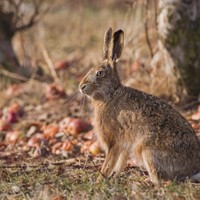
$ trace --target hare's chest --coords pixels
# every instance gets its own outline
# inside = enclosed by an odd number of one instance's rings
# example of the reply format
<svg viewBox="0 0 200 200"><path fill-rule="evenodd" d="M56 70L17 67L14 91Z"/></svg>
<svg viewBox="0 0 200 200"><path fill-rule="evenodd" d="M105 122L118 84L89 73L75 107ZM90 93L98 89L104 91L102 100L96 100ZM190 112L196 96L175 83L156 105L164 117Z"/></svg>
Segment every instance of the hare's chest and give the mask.
<svg viewBox="0 0 200 200"><path fill-rule="evenodd" d="M112 115L110 115L106 112L102 113L98 113L96 116L95 114L95 130L97 137L98 141L103 149L106 151L109 147L110 146L112 146L116 141L118 133L117 134L118 130L115 128L117 127L116 120Z"/></svg>

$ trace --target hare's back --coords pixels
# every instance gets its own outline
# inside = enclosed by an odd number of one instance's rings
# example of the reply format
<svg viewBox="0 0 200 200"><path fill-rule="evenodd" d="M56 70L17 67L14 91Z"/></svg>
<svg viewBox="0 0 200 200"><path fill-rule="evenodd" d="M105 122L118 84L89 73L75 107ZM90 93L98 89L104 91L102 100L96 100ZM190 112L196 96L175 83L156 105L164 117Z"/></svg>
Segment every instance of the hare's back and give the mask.
<svg viewBox="0 0 200 200"><path fill-rule="evenodd" d="M132 126L130 134L135 133L140 136L136 138L144 138L142 146L146 149L150 149L155 157L158 163L165 163L165 166L167 166L174 162L174 167L180 167L184 165L191 165L194 171L200 170L200 142L196 134L189 123L179 112L166 102L159 98L149 94L129 88L127 88L127 93L124 97L124 102L126 102L126 105L121 102L122 108L124 105L124 117L127 111L126 117L130 122L131 116L127 116L132 112L133 117L136 121L136 124L133 120L129 125Z"/></svg>
<svg viewBox="0 0 200 200"><path fill-rule="evenodd" d="M191 140L190 142L198 143L197 137L194 131L188 121L175 109L165 101L157 97L137 90L127 87L126 88L126 95L123 95L124 100L121 100L120 104L124 111L124 117L125 114L130 120L131 116L128 117L128 113L134 115L138 126L144 127L151 136L160 137L160 141L164 139L165 143L168 139L170 142L184 140L184 141Z"/></svg>

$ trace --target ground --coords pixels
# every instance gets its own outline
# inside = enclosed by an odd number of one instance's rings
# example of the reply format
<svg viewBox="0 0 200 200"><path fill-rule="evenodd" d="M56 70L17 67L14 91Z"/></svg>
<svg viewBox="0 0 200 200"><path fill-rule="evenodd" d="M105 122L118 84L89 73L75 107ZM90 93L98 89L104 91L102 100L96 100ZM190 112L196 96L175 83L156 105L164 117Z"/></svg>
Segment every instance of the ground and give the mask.
<svg viewBox="0 0 200 200"><path fill-rule="evenodd" d="M21 35L16 35L15 41L24 36L25 46L33 41L31 46L26 47L26 53L31 56L32 62L42 66L55 80L51 82L31 79L24 83L11 84L3 82L1 86L0 99L0 199L50 199L54 200L69 199L114 199L118 200L133 199L200 199L200 185L188 182L181 183L169 182L164 182L159 186L153 185L148 179L148 174L144 169L135 167L133 162L129 161L126 167L119 177L115 179L105 180L101 183L94 183L97 177L104 158L104 154L96 141L93 129L92 112L89 101L78 92L78 83L89 68L98 63L101 57L102 37L106 28L110 26L118 27L121 22L120 19L124 19L122 25L130 39L132 29L128 28L128 22L132 22L133 15L128 7L113 7L108 4L105 8L101 5L95 6L70 5L63 3L58 4L41 23ZM148 88L142 83L152 78L151 74L145 68L141 68L139 61L135 62L131 50L132 48L127 38L125 54L121 62L123 83L136 79L141 73L145 74L139 82L137 88L154 94L155 87ZM176 104L176 108L189 120L199 137L200 135L200 113L199 100L184 102L168 98L169 103ZM50 71L49 62L54 64L56 76ZM47 49L48 56L41 57ZM157 91L161 90L158 83ZM161 79L159 85L164 85ZM22 55L18 49L18 56Z"/></svg>
<svg viewBox="0 0 200 200"><path fill-rule="evenodd" d="M55 84L50 84L46 85L36 81L32 81L24 84L10 85L6 90L1 92L2 97L0 106L1 110L1 118L0 168L1 177L0 188L0 198L3 199L111 199L200 199L200 185L187 182L179 184L172 182L163 182L161 186L154 186L148 179L147 172L143 169L135 167L130 161L123 173L116 179L105 180L101 183L97 184L95 181L99 173L100 167L103 161L104 155L100 150L93 135L91 116L91 111L87 106L88 102L81 106L82 100L74 95L68 96L62 91L55 90ZM196 112L196 108L183 113L191 123L196 132L199 134L200 121L200 112Z"/></svg>

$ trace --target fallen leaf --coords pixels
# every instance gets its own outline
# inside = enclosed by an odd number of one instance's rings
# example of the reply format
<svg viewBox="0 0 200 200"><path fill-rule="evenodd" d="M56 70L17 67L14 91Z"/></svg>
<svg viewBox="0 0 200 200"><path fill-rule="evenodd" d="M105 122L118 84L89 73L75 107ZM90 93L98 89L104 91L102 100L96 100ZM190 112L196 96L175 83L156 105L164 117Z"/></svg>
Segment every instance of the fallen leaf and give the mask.
<svg viewBox="0 0 200 200"><path fill-rule="evenodd" d="M41 146L43 147L37 146L34 150L34 151L31 155L32 157L37 158L41 156L43 157L48 155L49 153L46 148L46 147Z"/></svg>
<svg viewBox="0 0 200 200"><path fill-rule="evenodd" d="M50 200L63 200L64 198L62 197L64 196L59 195L52 197L52 199Z"/></svg>
<svg viewBox="0 0 200 200"><path fill-rule="evenodd" d="M194 123L193 122L192 127L194 130L198 130L199 128L199 124L196 124Z"/></svg>
<svg viewBox="0 0 200 200"><path fill-rule="evenodd" d="M198 113L193 114L191 118L191 119L196 121L199 120L200 120L200 112L196 112Z"/></svg>
<svg viewBox="0 0 200 200"><path fill-rule="evenodd" d="M60 150L63 145L63 142L58 142L52 146L51 151L53 154L56 154L56 152L59 148Z"/></svg>
<svg viewBox="0 0 200 200"><path fill-rule="evenodd" d="M45 139L44 135L39 133L33 136L28 140L27 145L31 147L36 147L40 146L40 145L43 139L44 140Z"/></svg>
<svg viewBox="0 0 200 200"><path fill-rule="evenodd" d="M19 193L21 190L19 186L15 185L13 187L12 185L12 189L15 193Z"/></svg>
<svg viewBox="0 0 200 200"><path fill-rule="evenodd" d="M83 153L86 151L88 151L90 147L93 142L94 141L87 141L83 143L82 143L81 147L80 152Z"/></svg>
<svg viewBox="0 0 200 200"><path fill-rule="evenodd" d="M20 134L20 132L18 131L10 131L6 133L5 141L8 143L15 143L18 138L19 138Z"/></svg>
<svg viewBox="0 0 200 200"><path fill-rule="evenodd" d="M87 132L85 135L84 133L83 139L90 140L92 140L93 139L95 134L94 133L93 131L91 131Z"/></svg>
<svg viewBox="0 0 200 200"><path fill-rule="evenodd" d="M47 86L45 90L45 97L49 100L54 100L62 97L66 97L66 94L64 90L60 85L56 83L54 83L47 85Z"/></svg>
<svg viewBox="0 0 200 200"><path fill-rule="evenodd" d="M5 120L4 119L0 119L0 131L6 131L11 129L11 127L9 123Z"/></svg>
<svg viewBox="0 0 200 200"><path fill-rule="evenodd" d="M43 133L46 139L54 138L56 134L57 134L59 130L59 126L56 124L52 124L48 125L44 127L43 128Z"/></svg>
<svg viewBox="0 0 200 200"><path fill-rule="evenodd" d="M14 85L10 85L6 90L5 94L8 96L12 96L15 95L13 96L17 95L23 91L23 89L22 85L18 84L12 84Z"/></svg>
<svg viewBox="0 0 200 200"><path fill-rule="evenodd" d="M27 137L31 137L33 134L37 132L38 128L37 126L31 126L27 132L26 135Z"/></svg>
<svg viewBox="0 0 200 200"><path fill-rule="evenodd" d="M74 147L73 147L72 143L68 140L67 139L64 143L63 141L62 150L68 151L72 151Z"/></svg>

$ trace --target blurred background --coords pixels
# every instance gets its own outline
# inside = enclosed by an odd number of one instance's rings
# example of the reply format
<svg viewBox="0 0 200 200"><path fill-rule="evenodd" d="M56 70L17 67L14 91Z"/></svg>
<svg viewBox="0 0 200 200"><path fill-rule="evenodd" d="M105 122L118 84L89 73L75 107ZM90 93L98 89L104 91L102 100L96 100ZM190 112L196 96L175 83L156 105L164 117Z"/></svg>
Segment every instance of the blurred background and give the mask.
<svg viewBox="0 0 200 200"><path fill-rule="evenodd" d="M106 29L111 26L114 30L123 29L125 33L125 48L119 66L120 73L123 80L124 84L140 89L173 101L178 102L185 97L189 95L192 99L198 97L200 90L199 42L200 42L199 33L200 27L198 18L200 14L198 1L187 2L177 1L176 2L167 0L163 1L153 0L126 0L122 1L118 0L52 0L48 1L30 0L9 0L0 2L0 40L1 44L0 53L0 68L1 90L5 89L10 83L28 81L35 79L46 83L55 82L60 84L66 91L71 93L77 90L78 83L83 75L93 66L101 62L103 37Z"/></svg>

